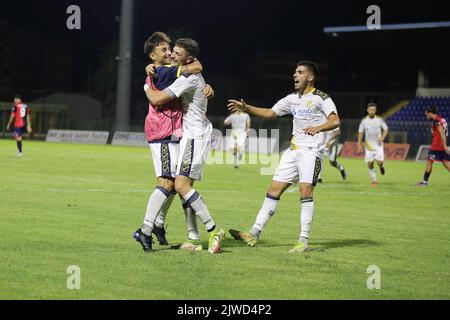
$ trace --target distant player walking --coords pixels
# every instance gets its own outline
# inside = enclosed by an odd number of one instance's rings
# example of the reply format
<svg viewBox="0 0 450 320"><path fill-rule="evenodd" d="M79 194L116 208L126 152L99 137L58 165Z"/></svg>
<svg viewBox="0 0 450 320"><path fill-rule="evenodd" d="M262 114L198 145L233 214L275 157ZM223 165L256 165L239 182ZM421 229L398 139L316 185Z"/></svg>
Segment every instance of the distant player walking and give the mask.
<svg viewBox="0 0 450 320"><path fill-rule="evenodd" d="M28 106L22 102L21 97L17 94L14 98L14 105L12 109L9 121L6 128L8 131L14 120L14 129L13 134L15 138L17 145L18 152L17 155L18 157L22 156L22 137L25 130L29 133L32 133L30 110Z"/></svg>
<svg viewBox="0 0 450 320"><path fill-rule="evenodd" d="M362 152L362 139L365 135L365 161L368 165L372 186L377 186L377 179L374 167L374 160L378 164L381 174L385 175L384 160L384 155L383 142L388 133L388 127L384 120L376 115L377 109L377 105L374 103L369 103L367 109L368 116L362 119L358 132L358 144L357 148L358 152Z"/></svg>
<svg viewBox="0 0 450 320"><path fill-rule="evenodd" d="M432 142L427 159L425 173L422 181L417 184L419 186L428 186L428 180L431 174L432 170L432 166L434 162L442 162L445 168L450 172L450 150L447 144L446 139L448 135L448 125L446 120L436 113L436 108L433 106L431 106L426 109L425 114L428 120L432 120Z"/></svg>
<svg viewBox="0 0 450 320"><path fill-rule="evenodd" d="M239 163L242 159L242 155L245 150L245 144L247 133L250 128L251 124L251 120L249 115L239 110L238 110L226 118L224 122L225 125L231 125L232 128L231 135L229 138L229 148L233 151L234 159L234 167L237 168L239 167Z"/></svg>

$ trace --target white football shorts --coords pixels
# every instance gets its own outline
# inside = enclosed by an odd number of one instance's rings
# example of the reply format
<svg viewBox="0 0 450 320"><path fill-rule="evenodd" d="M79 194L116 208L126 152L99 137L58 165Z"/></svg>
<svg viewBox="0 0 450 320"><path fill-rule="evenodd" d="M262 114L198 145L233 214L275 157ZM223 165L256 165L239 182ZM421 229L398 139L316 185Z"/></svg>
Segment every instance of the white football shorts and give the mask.
<svg viewBox="0 0 450 320"><path fill-rule="evenodd" d="M304 183L311 184L315 186L319 177L322 165L322 160L315 153L302 150L297 150L287 149L283 154L273 177L273 180L291 184Z"/></svg>
<svg viewBox="0 0 450 320"><path fill-rule="evenodd" d="M175 178L176 174L176 168L179 156L180 147L179 143L171 142L163 142L159 143L155 142L156 143L149 143L153 161L155 176L158 177Z"/></svg>

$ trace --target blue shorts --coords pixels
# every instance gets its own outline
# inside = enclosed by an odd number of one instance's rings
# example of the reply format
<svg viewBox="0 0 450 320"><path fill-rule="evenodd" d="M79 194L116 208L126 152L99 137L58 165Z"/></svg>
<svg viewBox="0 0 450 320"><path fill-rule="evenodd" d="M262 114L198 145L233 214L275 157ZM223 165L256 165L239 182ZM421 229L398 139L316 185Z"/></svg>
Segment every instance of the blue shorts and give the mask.
<svg viewBox="0 0 450 320"><path fill-rule="evenodd" d="M450 155L443 151L430 150L428 155L427 160L434 162L445 162L450 161Z"/></svg>
<svg viewBox="0 0 450 320"><path fill-rule="evenodd" d="M13 132L14 136L22 136L25 130L25 127L19 127L21 128L14 127L14 128Z"/></svg>

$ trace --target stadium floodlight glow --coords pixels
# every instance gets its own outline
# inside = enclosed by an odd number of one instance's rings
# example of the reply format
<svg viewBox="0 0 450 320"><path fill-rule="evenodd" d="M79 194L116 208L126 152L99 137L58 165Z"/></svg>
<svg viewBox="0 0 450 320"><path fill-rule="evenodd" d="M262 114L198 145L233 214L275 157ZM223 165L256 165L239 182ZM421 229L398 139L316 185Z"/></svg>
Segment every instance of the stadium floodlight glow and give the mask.
<svg viewBox="0 0 450 320"><path fill-rule="evenodd" d="M450 21L442 21L438 22L427 22L411 23L391 24L387 24L381 25L381 29L377 30L369 29L366 25L352 26L338 26L324 27L323 30L324 33L329 33L333 34L345 32L354 32L375 31L398 30L420 29L439 28L445 28L450 27Z"/></svg>

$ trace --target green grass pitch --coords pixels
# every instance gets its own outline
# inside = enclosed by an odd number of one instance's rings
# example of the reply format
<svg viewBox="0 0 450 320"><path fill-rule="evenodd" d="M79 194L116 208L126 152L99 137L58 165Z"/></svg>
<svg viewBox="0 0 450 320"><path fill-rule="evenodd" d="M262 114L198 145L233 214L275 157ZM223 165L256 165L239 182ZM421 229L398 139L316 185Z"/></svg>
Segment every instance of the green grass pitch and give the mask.
<svg viewBox="0 0 450 320"><path fill-rule="evenodd" d="M284 194L277 212L266 228L256 248L250 248L228 237L223 241L223 254L211 255L206 251L194 254L155 245L156 253L145 254L131 235L142 223L148 197L155 184L149 150L145 148L59 144L25 141L23 158L16 158L14 140L0 140L0 299L450 299L450 192L449 175L440 163L435 166L428 189L413 186L421 179L424 167L423 163L387 161L387 176L379 176L379 187L371 187L364 160L339 159L347 168L348 180L342 181L338 171L326 164L322 183L315 190L315 214L310 241L312 250L308 255L292 255L287 252L297 239L299 231L299 196L295 188ZM207 165L203 180L195 186L206 202L217 224L224 228L248 229L253 223L272 177L259 174L260 165L243 165L238 170L229 165ZM186 230L180 202L175 199L167 218L169 243L179 243L185 240ZM81 271L81 289L67 290L67 266L78 265ZM366 270L372 264L381 269L381 289L368 289L366 283L370 275ZM207 247L207 235L201 223L203 244Z"/></svg>

